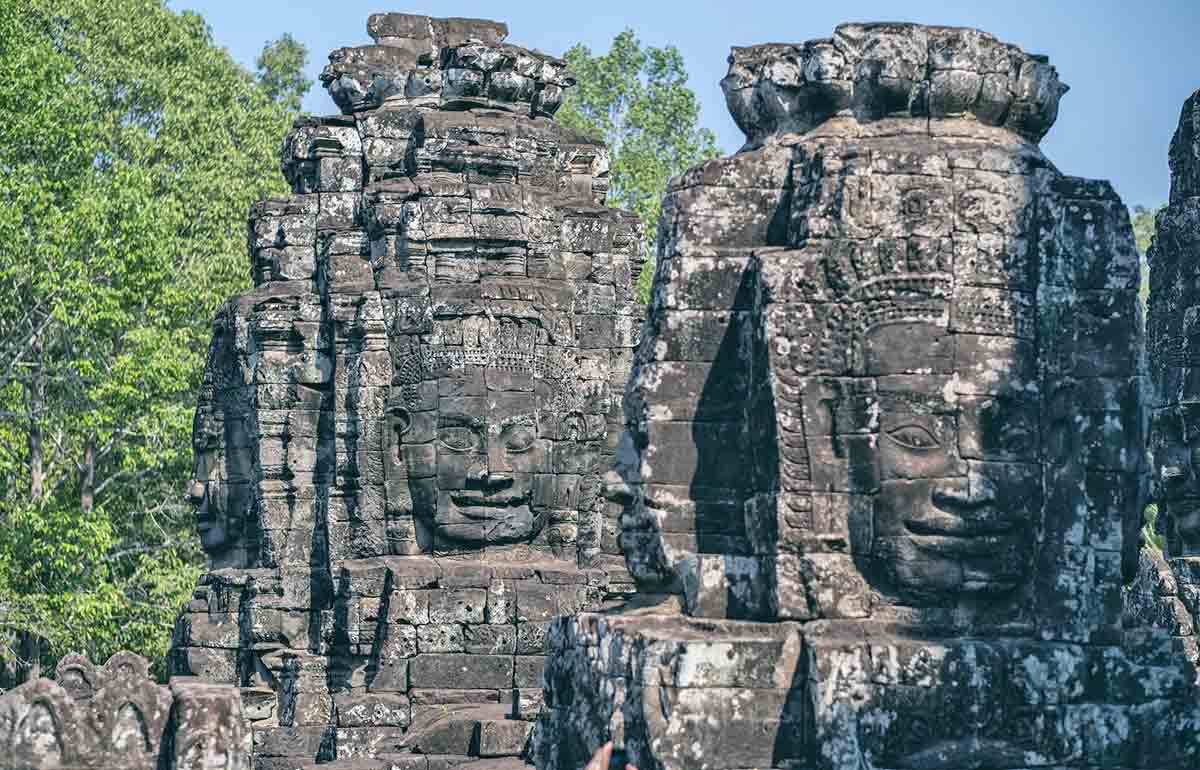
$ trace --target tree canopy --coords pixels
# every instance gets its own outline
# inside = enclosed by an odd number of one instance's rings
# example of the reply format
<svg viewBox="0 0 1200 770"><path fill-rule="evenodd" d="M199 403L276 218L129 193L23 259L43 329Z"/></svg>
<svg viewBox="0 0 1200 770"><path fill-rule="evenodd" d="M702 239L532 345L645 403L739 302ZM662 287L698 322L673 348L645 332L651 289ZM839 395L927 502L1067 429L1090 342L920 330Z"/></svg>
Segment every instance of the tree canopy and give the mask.
<svg viewBox="0 0 1200 770"><path fill-rule="evenodd" d="M631 29L617 34L607 54L594 54L587 46L575 45L564 56L578 84L568 91L556 120L608 144L612 158L610 204L630 209L641 218L650 246L652 242L661 210L661 201L669 179L696 164L719 154L714 133L699 126L700 103L688 84L683 57L675 46L655 47L643 46ZM652 269L645 269L639 289L643 301L647 300Z"/></svg>
<svg viewBox="0 0 1200 770"><path fill-rule="evenodd" d="M121 646L155 657L165 650L174 616L200 571L192 518L182 494L191 469L191 421L213 313L220 302L249 285L244 222L251 201L283 191L277 148L293 116L273 77L260 83L217 45L199 15L171 12L161 0L27 0L0 3L0 413L0 636L0 661L58 655L72 648L102 658Z"/></svg>
<svg viewBox="0 0 1200 770"><path fill-rule="evenodd" d="M261 86L268 96L290 112L299 113L303 98L314 82L303 73L309 59L307 49L289 34L285 33L281 37L266 44L256 61L258 79Z"/></svg>

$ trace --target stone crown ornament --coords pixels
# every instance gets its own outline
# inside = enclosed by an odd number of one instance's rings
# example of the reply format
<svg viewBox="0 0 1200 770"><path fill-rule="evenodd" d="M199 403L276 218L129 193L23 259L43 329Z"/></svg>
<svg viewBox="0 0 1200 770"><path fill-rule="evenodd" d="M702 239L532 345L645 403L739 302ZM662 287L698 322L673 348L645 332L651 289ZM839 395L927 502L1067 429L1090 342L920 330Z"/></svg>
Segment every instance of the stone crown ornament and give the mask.
<svg viewBox="0 0 1200 770"><path fill-rule="evenodd" d="M619 608L562 619L552 629L543 723L534 752L540 770L573 770L609 739L638 767L811 770L1101 768L1159 770L1198 766L1196 674L1175 621L1198 571L1180 569L1178 581L1138 553L1146 474L1138 256L1125 206L1106 182L1063 176L1038 148L1066 89L1048 62L975 30L907 24L840 25L830 39L734 49L722 88L748 143L737 153L701 164L671 182L663 207L651 307L625 395L625 434L608 488L610 504L621 508L622 548L641 595ZM1164 465L1181 468L1177 432L1163 432ZM1177 495L1185 532L1200 519L1188 494Z"/></svg>
<svg viewBox="0 0 1200 770"><path fill-rule="evenodd" d="M840 24L831 38L797 44L771 44L732 48L729 71L721 84L731 114L752 147L773 133L806 131L839 114L852 114L862 121L889 118L948 118L970 116L984 125L1007 128L1035 143L1047 133L1057 117L1059 99L1068 89L1044 56L1030 55L977 29L948 27L919 27L906 23Z"/></svg>

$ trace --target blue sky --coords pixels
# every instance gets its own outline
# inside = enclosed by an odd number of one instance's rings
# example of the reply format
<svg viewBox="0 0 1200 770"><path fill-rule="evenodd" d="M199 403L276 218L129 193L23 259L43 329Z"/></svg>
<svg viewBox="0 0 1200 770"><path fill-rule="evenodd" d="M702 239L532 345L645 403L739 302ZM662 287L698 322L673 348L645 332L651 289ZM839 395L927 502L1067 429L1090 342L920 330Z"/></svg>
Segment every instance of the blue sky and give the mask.
<svg viewBox="0 0 1200 770"><path fill-rule="evenodd" d="M768 42L797 42L827 35L842 21L905 21L978 27L1033 53L1047 54L1071 89L1062 102L1058 122L1042 144L1046 153L1065 174L1111 179L1127 204L1155 205L1164 202L1170 189L1166 153L1184 99L1200 86L1200 0L978 0L969 3L944 0L721 0L603 0L547 2L543 0L409 2L391 6L354 0L168 0L171 8L196 10L206 18L217 41L249 68L264 42L287 31L310 48L309 74L316 76L334 47L369 43L364 24L370 12L392 10L433 15L493 18L509 23L509 42L559 55L577 41L600 51L624 28L631 27L645 44L678 46L685 59L692 84L703 104L702 123L716 132L724 151L733 152L743 139L727 114L718 84L725 71L729 46ZM305 109L319 115L337 110L318 83L306 98Z"/></svg>

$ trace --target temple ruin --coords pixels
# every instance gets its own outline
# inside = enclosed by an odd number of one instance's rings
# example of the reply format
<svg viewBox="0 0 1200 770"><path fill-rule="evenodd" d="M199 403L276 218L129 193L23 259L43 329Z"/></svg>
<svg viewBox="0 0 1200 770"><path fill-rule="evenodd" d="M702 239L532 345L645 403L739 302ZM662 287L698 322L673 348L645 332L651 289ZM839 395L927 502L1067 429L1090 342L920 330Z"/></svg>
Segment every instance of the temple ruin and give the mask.
<svg viewBox="0 0 1200 770"><path fill-rule="evenodd" d="M1183 770L1200 766L1200 492L1196 491L1197 392L1190 349L1200 301L1200 92L1187 103L1171 152L1172 193L1150 254L1152 291L1146 333L1137 296L1140 267L1126 208L1107 182L1064 176L1038 149L1067 89L1049 62L977 30L904 24L842 24L827 40L733 48L723 89L746 146L673 179L664 202L650 306L633 298L645 242L634 215L606 207L607 149L552 119L573 79L560 59L508 44L502 22L383 13L367 21L374 44L335 50L321 79L342 114L298 120L284 143L282 170L294 192L252 208L248 244L254 288L218 311L194 425L195 474L189 489L209 567L175 627L168 687L151 683L145 661L121 654L101 668L71 656L56 674L0 696L0 743L14 768L437 770L578 770L609 740L639 770ZM1167 554L1140 547L1146 500L1156 501Z"/></svg>
<svg viewBox="0 0 1200 770"><path fill-rule="evenodd" d="M299 120L284 142L283 169L294 194L256 204L250 216L249 245L255 289L225 304L216 319L194 431L197 523L211 566L178 624L171 659L174 672L241 687L253 735L256 770L283 770L320 761L414 752L455 757L520 755L539 705L548 622L633 590L600 489L620 430L620 401L641 319L632 293L645 256L636 217L604 206L609 161L605 147L552 121L571 78L559 59L505 43L506 26L488 21L377 13L366 25L375 44L335 50L321 78L342 115Z"/></svg>

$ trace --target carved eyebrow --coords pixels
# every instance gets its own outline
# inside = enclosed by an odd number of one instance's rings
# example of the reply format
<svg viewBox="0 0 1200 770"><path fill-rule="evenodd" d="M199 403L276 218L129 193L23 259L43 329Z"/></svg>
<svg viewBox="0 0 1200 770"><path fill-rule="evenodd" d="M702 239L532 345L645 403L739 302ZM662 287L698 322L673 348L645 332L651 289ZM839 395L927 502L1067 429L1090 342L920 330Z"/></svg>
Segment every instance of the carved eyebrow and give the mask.
<svg viewBox="0 0 1200 770"><path fill-rule="evenodd" d="M467 427L478 429L484 425L483 421L478 418L471 415L459 412L439 413L438 420L438 427Z"/></svg>

